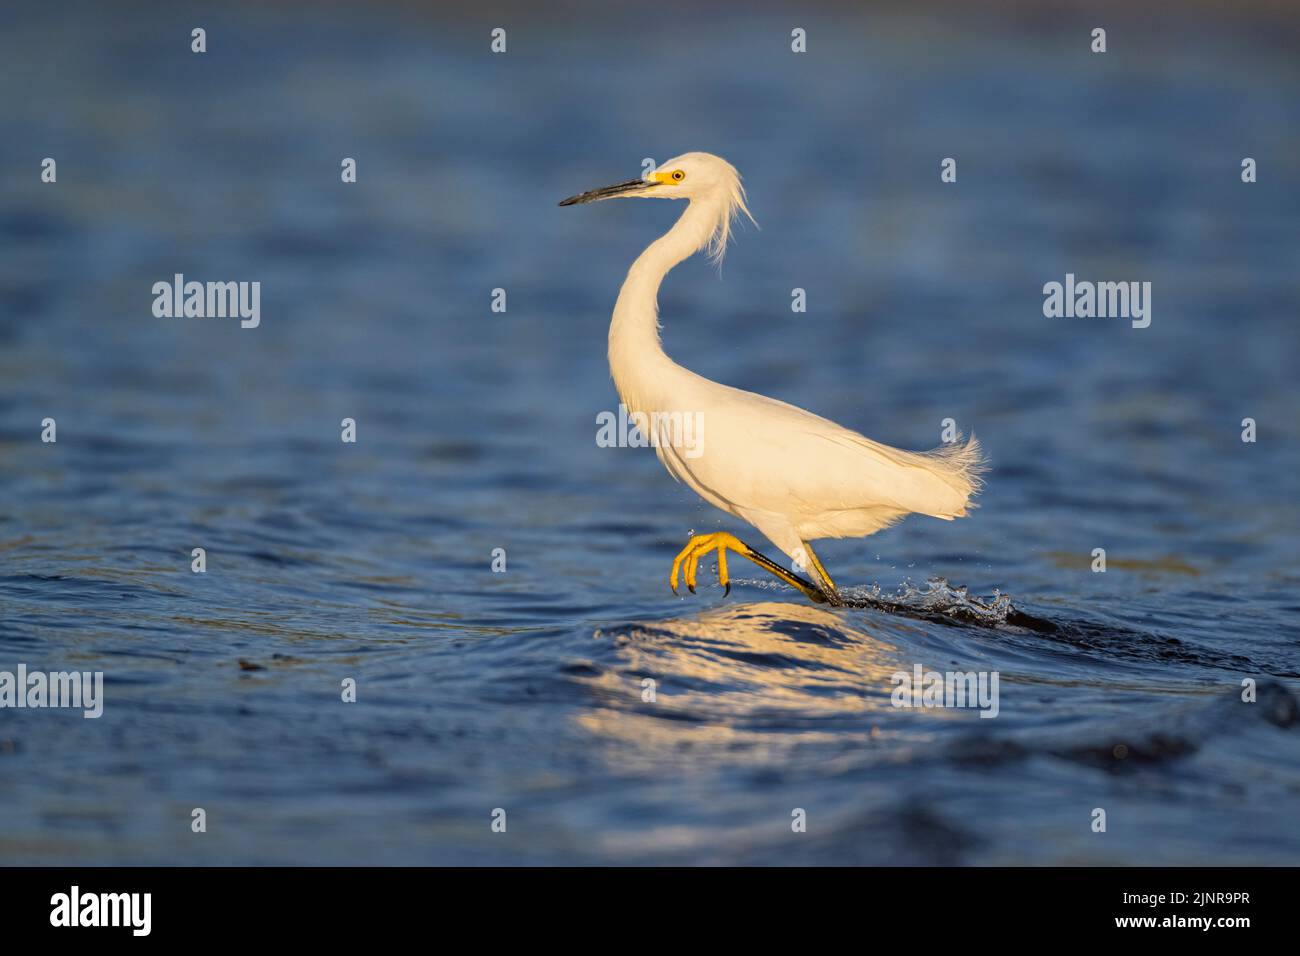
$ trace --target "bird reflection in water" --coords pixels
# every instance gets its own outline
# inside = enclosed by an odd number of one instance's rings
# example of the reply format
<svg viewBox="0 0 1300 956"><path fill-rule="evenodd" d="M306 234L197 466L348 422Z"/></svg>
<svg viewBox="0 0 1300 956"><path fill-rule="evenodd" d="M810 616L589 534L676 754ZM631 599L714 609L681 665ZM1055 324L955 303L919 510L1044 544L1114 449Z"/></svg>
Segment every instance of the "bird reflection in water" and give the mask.
<svg viewBox="0 0 1300 956"><path fill-rule="evenodd" d="M579 724L599 737L630 745L619 759L681 758L692 753L714 759L761 763L811 743L883 744L891 734L884 725L898 717L891 704L892 676L904 666L896 646L880 639L865 619L836 613L817 606L780 602L762 602L743 605L725 605L686 617L600 629L594 636L600 646L599 658L610 665L582 678L596 698L578 717Z"/></svg>

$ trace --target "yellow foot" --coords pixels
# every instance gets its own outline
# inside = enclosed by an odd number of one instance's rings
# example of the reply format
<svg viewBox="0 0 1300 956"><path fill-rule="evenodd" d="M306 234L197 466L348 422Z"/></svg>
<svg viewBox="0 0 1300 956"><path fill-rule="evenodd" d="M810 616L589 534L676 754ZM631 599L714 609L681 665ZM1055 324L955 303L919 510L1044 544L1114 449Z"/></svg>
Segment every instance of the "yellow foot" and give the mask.
<svg viewBox="0 0 1300 956"><path fill-rule="evenodd" d="M689 590L695 594L697 566L701 556L712 550L717 552L719 583L724 586L724 597L729 593L730 587L727 566L726 551L730 549L758 565L801 592L815 603L825 603L828 597L810 582L783 568L726 531L716 533L694 536L677 556L673 564L670 576L670 587L677 594L679 569L684 566L684 577Z"/></svg>

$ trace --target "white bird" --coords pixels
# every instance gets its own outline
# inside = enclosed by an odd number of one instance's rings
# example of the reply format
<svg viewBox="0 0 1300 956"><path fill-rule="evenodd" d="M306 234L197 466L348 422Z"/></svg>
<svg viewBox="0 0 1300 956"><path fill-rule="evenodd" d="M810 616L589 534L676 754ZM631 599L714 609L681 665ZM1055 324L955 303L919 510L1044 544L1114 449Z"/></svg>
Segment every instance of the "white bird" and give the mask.
<svg viewBox="0 0 1300 956"><path fill-rule="evenodd" d="M789 571L726 531L694 536L673 562L669 583L676 593L679 567L694 594L699 557L716 549L720 583L730 592L725 552L729 549L748 558L819 603L842 604L839 592L809 544L815 539L865 537L913 513L949 520L967 515L985 465L976 438L924 452L910 452L887 446L793 405L708 380L672 361L660 346L657 291L670 269L704 248L717 260L724 254L733 221L741 212L750 217L739 173L726 161L709 153L690 152L662 164L651 175L563 199L561 207L619 197L684 199L689 205L668 233L651 243L630 267L613 311L607 348L612 376L621 399L670 474L714 506L751 524L815 579L815 583ZM698 426L683 434L682 422Z"/></svg>

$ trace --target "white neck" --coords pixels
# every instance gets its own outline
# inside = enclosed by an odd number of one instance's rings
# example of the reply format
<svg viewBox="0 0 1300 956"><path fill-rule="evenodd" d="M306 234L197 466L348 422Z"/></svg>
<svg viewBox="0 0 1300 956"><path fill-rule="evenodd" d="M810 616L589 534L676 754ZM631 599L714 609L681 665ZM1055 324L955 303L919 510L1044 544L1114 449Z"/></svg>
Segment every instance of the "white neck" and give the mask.
<svg viewBox="0 0 1300 956"><path fill-rule="evenodd" d="M690 201L685 211L667 233L649 245L631 266L617 300L609 330L609 362L616 387L623 402L633 411L649 411L646 402L651 401L657 374L674 365L662 350L659 334L657 295L662 280L671 269L703 247L713 234L723 210L722 202L701 197Z"/></svg>

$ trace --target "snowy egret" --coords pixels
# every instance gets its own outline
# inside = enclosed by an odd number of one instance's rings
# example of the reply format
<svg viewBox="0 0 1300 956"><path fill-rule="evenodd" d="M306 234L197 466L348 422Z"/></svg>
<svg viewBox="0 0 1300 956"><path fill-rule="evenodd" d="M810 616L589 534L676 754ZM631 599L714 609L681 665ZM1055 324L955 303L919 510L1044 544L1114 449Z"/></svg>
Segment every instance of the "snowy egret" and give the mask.
<svg viewBox="0 0 1300 956"><path fill-rule="evenodd" d="M739 173L726 161L709 153L692 152L662 163L653 174L564 199L561 206L625 197L684 199L688 206L669 231L649 245L630 267L615 305L609 330L608 355L615 386L626 408L653 431L647 437L667 470L709 503L751 524L816 580L812 582L784 568L728 532L694 535L672 564L669 584L676 593L679 568L693 594L699 558L716 550L720 583L729 594L727 550L744 556L819 603L842 604L836 586L810 546L812 539L868 536L913 512L947 520L966 515L980 484L983 459L975 437L926 452L910 452L884 445L793 405L710 381L673 362L661 348L656 292L670 269L704 248L717 260L724 254L734 219L749 212ZM671 424L689 416L700 419L696 440L685 449Z"/></svg>

